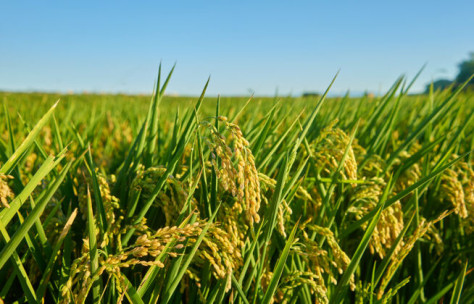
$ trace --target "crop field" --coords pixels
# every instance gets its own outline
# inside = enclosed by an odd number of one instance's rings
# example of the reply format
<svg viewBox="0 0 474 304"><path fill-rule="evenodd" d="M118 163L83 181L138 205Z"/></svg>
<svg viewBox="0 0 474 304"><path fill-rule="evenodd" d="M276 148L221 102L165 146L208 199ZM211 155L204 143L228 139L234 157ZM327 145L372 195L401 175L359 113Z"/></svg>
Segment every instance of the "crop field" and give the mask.
<svg viewBox="0 0 474 304"><path fill-rule="evenodd" d="M325 98L333 82L321 97L281 97L269 98L205 97L207 83L203 81L203 92L196 92L196 97L173 97L164 95L168 82L172 80L172 72L157 77L153 96L0 93L0 225L0 303L368 303L474 303L474 155L474 94L461 86L422 95L408 95L415 79L399 78L383 96Z"/></svg>

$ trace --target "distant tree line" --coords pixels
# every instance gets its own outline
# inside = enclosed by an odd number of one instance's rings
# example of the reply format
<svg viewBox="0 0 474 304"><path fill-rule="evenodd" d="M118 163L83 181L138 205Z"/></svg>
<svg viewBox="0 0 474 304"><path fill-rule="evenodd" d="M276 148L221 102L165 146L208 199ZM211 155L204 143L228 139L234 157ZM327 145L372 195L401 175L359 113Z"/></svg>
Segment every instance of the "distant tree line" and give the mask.
<svg viewBox="0 0 474 304"><path fill-rule="evenodd" d="M454 80L444 79L439 79L433 82L433 90L443 90L450 87L456 87L462 84L470 78L474 73L474 52L471 52L468 59L461 62L458 66L459 70L458 74ZM474 89L474 79L471 79L468 84L468 88ZM426 92L429 92L431 83L426 86Z"/></svg>
<svg viewBox="0 0 474 304"><path fill-rule="evenodd" d="M302 97L305 98L318 98L322 95L318 92L303 92Z"/></svg>

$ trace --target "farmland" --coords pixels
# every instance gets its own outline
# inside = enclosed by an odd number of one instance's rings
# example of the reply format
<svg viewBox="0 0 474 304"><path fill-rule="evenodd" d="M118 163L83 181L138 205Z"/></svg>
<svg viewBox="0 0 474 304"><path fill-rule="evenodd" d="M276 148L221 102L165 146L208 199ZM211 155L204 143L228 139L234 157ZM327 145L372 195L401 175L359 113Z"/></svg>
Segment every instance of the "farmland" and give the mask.
<svg viewBox="0 0 474 304"><path fill-rule="evenodd" d="M0 114L0 297L4 302L89 303L109 302L152 303L273 303L470 303L474 297L473 261L474 251L474 161L471 152L474 148L474 97L461 87L414 96L408 94L412 79L399 78L384 96L303 98L281 97L269 98L205 97L206 83L200 97L169 97L164 94L171 74L159 76L153 96L0 93L3 104Z"/></svg>

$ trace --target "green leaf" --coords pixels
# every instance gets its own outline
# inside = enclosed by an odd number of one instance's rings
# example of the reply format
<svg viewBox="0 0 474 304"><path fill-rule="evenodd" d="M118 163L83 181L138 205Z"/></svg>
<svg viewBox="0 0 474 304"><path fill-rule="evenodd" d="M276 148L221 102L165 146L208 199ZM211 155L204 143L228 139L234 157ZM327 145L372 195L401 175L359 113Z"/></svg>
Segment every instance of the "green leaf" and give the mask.
<svg viewBox="0 0 474 304"><path fill-rule="evenodd" d="M340 303L340 300L349 285L350 279L356 270L366 249L371 238L384 207L387 198L391 183L391 179L387 185L382 196L381 202L376 209L376 213L373 217L368 227L365 232L363 237L358 246L347 268L344 272L343 277L339 281L335 291L330 300L330 303Z"/></svg>
<svg viewBox="0 0 474 304"><path fill-rule="evenodd" d="M196 253L208 230L211 226L216 215L219 209L219 205L215 212L204 227L201 233L197 239L191 250L187 255L180 269L169 288L164 291L163 298L163 303L167 304L170 300L185 273L187 269L191 263Z"/></svg>
<svg viewBox="0 0 474 304"><path fill-rule="evenodd" d="M455 283L453 293L451 297L450 304L455 304L459 303L461 297L461 293L466 274L467 267L468 265L468 261L465 261L462 270L457 279Z"/></svg>
<svg viewBox="0 0 474 304"><path fill-rule="evenodd" d="M59 99L50 109L39 121L25 139L10 157L6 163L0 168L0 174L9 174L18 162L25 151L33 144L35 139L43 127L44 127L51 117L53 113L59 102Z"/></svg>
<svg viewBox="0 0 474 304"><path fill-rule="evenodd" d="M96 227L93 211L89 187L87 187L87 206L88 224L89 246L89 250L91 269L91 276L94 277L99 267L98 256L98 250L96 236L100 234ZM92 283L93 285L92 290L93 294L92 299L94 303L100 303L100 288L99 279L97 279Z"/></svg>
<svg viewBox="0 0 474 304"><path fill-rule="evenodd" d="M65 225L56 243L45 270L40 281L38 288L36 292L36 298L43 299L48 284L52 273L55 262L60 253L60 249L63 243L64 239L68 233L77 215L77 207L72 213Z"/></svg>
<svg viewBox="0 0 474 304"><path fill-rule="evenodd" d="M23 191L10 202L10 208L5 208L0 211L0 220L6 227L10 221L15 215L16 213L28 198L34 190L41 182L50 172L53 168L57 166L65 155L64 152L56 157L56 158L52 156L45 160L43 164L31 179L28 184L24 187Z"/></svg>
<svg viewBox="0 0 474 304"><path fill-rule="evenodd" d="M283 272L284 267L289 254L289 252L293 243L298 226L298 221L294 227L287 240L285 246L275 267L273 271L273 275L271 280L268 286L264 297L262 303L271 303L274 295L276 291L279 281Z"/></svg>
<svg viewBox="0 0 474 304"><path fill-rule="evenodd" d="M4 266L6 262L11 256L20 243L26 235L30 229L39 218L50 199L63 180L70 167L71 163L69 163L61 172L61 174L55 181L48 194L41 200L38 203L28 216L23 224L19 228L13 236L11 240L5 246L0 253L0 269ZM2 225L4 225L2 218Z"/></svg>

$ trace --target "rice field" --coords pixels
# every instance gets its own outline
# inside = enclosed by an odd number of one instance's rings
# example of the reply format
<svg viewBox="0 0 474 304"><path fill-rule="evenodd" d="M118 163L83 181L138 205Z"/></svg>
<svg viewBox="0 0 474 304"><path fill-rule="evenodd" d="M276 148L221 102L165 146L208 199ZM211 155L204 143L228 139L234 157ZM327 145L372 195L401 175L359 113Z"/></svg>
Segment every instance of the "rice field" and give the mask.
<svg viewBox="0 0 474 304"><path fill-rule="evenodd" d="M0 93L3 104L0 113L0 303L383 303L473 303L474 299L474 160L471 152L474 148L474 95L461 87L419 95L408 95L415 79L399 78L383 96L325 98L333 82L320 98L269 98L205 97L207 82L199 97L169 97L164 94L173 71L166 75L159 75L152 96L101 95L76 95Z"/></svg>

